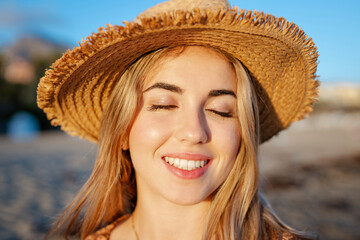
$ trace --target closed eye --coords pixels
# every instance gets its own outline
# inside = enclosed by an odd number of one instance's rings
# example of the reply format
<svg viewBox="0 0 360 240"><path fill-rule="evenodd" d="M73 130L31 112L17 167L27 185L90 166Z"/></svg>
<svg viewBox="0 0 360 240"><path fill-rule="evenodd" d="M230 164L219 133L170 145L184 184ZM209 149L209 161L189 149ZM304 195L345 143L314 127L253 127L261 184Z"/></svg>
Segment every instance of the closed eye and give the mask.
<svg viewBox="0 0 360 240"><path fill-rule="evenodd" d="M169 110L174 109L179 107L175 105L152 105L148 107L147 110L151 111L164 110ZM218 115L222 117L229 118L233 117L233 114L230 112L225 112L219 111L212 109L205 109L208 111Z"/></svg>
<svg viewBox="0 0 360 240"><path fill-rule="evenodd" d="M218 115L222 117L229 118L233 117L233 114L230 112L223 112L211 109L207 109L207 111L209 111Z"/></svg>
<svg viewBox="0 0 360 240"><path fill-rule="evenodd" d="M152 105L147 108L150 111L164 110L168 110L177 108L177 106L175 105Z"/></svg>

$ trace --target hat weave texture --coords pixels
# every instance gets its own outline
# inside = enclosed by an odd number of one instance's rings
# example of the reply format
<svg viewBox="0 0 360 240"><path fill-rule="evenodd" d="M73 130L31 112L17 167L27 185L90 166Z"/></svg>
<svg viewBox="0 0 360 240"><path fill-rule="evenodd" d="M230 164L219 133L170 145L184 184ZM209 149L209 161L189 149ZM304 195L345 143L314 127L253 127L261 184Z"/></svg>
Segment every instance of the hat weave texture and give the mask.
<svg viewBox="0 0 360 240"><path fill-rule="evenodd" d="M72 135L77 135L97 142L102 114L112 90L123 72L137 59L145 53L162 48L184 45L199 45L217 48L230 54L241 61L250 73L257 94L260 116L261 142L265 141L294 122L307 116L311 111L318 94L318 82L316 74L318 53L313 41L295 24L262 12L242 10L236 7L231 8L226 1L184 1L174 0L157 5L141 14L132 22L124 22L124 25L108 25L89 36L73 49L69 50L48 69L39 84L37 102L47 115L53 125L60 125L63 130Z"/></svg>

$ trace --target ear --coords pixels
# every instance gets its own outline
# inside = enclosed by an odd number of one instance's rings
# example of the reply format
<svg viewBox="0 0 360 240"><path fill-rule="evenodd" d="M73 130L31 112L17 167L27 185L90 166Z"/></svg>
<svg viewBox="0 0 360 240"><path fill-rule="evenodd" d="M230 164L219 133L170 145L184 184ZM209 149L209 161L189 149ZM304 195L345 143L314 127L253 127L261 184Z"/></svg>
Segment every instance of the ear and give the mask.
<svg viewBox="0 0 360 240"><path fill-rule="evenodd" d="M128 140L127 139L125 140L121 143L121 149L124 151L128 150L129 148Z"/></svg>

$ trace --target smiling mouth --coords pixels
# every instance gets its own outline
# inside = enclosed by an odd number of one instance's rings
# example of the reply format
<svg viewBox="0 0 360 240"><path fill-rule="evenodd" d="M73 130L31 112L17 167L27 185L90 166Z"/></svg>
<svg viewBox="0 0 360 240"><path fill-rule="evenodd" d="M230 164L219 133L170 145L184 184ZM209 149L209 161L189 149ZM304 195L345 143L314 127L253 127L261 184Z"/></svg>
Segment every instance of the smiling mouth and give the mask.
<svg viewBox="0 0 360 240"><path fill-rule="evenodd" d="M208 164L210 160L188 160L177 158L167 157L162 158L169 164L174 167L181 169L190 171L193 170L204 167L204 166Z"/></svg>

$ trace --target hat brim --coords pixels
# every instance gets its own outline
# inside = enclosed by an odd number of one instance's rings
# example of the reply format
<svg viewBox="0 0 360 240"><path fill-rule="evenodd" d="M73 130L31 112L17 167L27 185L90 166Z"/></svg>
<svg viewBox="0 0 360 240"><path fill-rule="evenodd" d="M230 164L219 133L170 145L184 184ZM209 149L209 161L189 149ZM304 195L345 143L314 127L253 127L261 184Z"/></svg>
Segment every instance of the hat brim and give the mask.
<svg viewBox="0 0 360 240"><path fill-rule="evenodd" d="M316 75L317 60L318 54L315 46L311 39L306 36L300 28L282 18L276 18L271 15L258 12L251 12L235 8L229 11L222 10L216 11L212 10L196 9L190 12L182 11L169 11L154 17L144 17L139 19L140 23L125 23L125 26L109 26L90 36L77 47L65 53L60 59L56 61L41 80L38 87L38 104L52 121L52 125L61 125L62 129L72 135L78 135L93 141L97 141L102 114L112 90L117 81L126 68L145 53L161 48L183 45L195 45L210 46L229 53L241 61L248 70L252 78L257 95L260 115L261 142L265 141L295 121L303 118L312 110L312 106L317 96L318 81Z"/></svg>

